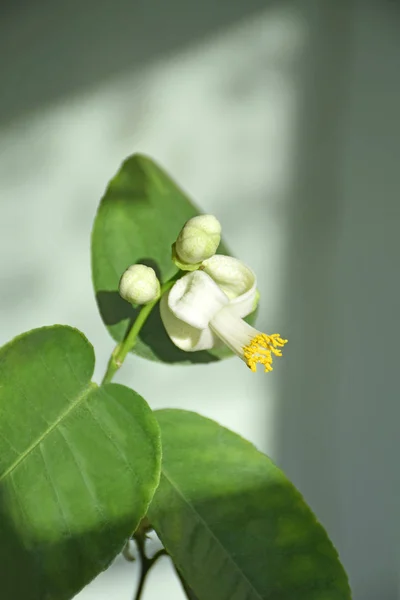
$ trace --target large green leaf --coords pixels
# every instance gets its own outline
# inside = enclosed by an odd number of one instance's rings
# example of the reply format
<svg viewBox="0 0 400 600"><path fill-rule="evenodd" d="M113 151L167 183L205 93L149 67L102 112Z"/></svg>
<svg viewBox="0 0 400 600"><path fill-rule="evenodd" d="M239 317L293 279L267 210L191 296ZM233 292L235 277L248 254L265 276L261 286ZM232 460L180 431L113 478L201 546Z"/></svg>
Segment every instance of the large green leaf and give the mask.
<svg viewBox="0 0 400 600"><path fill-rule="evenodd" d="M142 398L125 386L110 384L101 388L90 382L94 365L93 348L82 334L73 328L57 326L34 330L15 339L0 350L0 577L1 597L5 600L59 600L71 598L98 573L109 565L145 513L159 480L160 460L159 428L151 410Z"/></svg>
<svg viewBox="0 0 400 600"><path fill-rule="evenodd" d="M99 207L92 234L92 273L97 302L103 320L113 338L119 342L124 338L138 311L119 296L118 286L121 275L128 266L139 262L153 267L160 279L165 283L177 270L171 260L171 246L175 242L181 228L188 219L198 214L198 210L167 174L149 158L141 155L134 155L127 159L109 185ZM226 349L191 353L185 353L173 345L164 331L157 306L152 312L142 331L133 352L148 359L169 362L196 363L213 361L230 354ZM228 254L226 247L222 243L218 252Z"/></svg>
<svg viewBox="0 0 400 600"><path fill-rule="evenodd" d="M178 410L162 410L155 413L159 422L163 447L163 464L160 484L150 506L148 517L185 580L199 600L347 600L351 597L347 578L335 550L326 533L304 501L300 494L279 469L250 443L214 422L194 413Z"/></svg>

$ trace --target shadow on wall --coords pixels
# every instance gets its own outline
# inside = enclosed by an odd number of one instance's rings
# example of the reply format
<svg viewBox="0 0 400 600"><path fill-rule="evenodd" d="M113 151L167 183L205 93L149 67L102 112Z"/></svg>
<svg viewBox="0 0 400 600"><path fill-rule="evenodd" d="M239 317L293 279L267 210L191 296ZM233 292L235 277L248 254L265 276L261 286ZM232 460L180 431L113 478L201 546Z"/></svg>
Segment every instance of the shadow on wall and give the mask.
<svg viewBox="0 0 400 600"><path fill-rule="evenodd" d="M304 87L298 122L303 124L298 140L298 176L295 182L288 234L287 281L282 331L290 340L285 354L287 360L280 372L282 378L276 416L277 438L276 460L302 491L338 546L344 564L349 571L355 600L398 600L398 499L400 495L398 460L399 453L398 432L400 413L398 386L398 353L400 289L398 275L400 207L400 183L397 158L400 153L400 127L399 123L400 85L396 72L400 59L400 15L386 5L367 6L356 3L331 3L328 10L318 11L310 29L314 34L304 61L307 70L301 83Z"/></svg>
<svg viewBox="0 0 400 600"><path fill-rule="evenodd" d="M82 3L78 0L69 2L44 0L32 3L27 0L9 1L0 5L0 69L2 80L2 93L0 99L0 121L8 121L29 111L39 108L83 90L119 73L142 67L150 60L164 56L187 44L192 44L241 19L265 9L265 0L222 0L204 3L182 0L159 1L103 0Z"/></svg>

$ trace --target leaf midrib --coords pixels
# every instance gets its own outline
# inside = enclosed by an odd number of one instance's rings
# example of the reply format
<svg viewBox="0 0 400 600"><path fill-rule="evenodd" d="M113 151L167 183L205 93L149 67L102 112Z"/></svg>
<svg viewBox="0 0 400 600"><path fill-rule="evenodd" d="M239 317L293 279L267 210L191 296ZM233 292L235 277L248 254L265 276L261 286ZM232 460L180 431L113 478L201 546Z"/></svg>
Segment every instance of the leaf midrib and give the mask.
<svg viewBox="0 0 400 600"><path fill-rule="evenodd" d="M44 430L42 434L37 437L20 455L0 476L0 483L4 480L28 457L54 429L56 429L61 422L79 405L84 401L89 394L97 386L94 382L90 382L77 397L73 401L69 403L67 408L59 415L55 421Z"/></svg>
<svg viewBox="0 0 400 600"><path fill-rule="evenodd" d="M211 529L207 523L189 500L185 496L178 486L164 468L162 468L162 474L177 494L189 507L191 511L195 514L197 518L204 526L213 539L214 539L233 565L240 575L248 584L250 588L256 595L259 600L263 600L263 598L258 590L254 586L242 569L227 550L220 540Z"/></svg>

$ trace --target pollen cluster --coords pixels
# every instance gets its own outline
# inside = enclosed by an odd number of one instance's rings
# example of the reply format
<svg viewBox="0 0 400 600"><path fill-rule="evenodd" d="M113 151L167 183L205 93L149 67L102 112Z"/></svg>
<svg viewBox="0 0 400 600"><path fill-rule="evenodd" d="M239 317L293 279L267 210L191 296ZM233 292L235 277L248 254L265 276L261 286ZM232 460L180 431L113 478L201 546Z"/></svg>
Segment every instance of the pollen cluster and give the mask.
<svg viewBox="0 0 400 600"><path fill-rule="evenodd" d="M265 373L273 370L272 364L273 360L272 355L279 357L282 356L281 348L287 343L287 340L281 338L279 334L268 335L263 333L259 333L243 349L243 356L248 367L254 372L258 363L265 367Z"/></svg>

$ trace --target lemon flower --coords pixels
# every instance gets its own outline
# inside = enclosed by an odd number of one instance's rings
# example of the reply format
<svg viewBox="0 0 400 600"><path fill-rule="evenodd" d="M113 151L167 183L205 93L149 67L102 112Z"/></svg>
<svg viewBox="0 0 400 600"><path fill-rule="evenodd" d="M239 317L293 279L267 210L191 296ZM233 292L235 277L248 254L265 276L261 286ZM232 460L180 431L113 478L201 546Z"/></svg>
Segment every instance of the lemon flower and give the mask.
<svg viewBox="0 0 400 600"><path fill-rule="evenodd" d="M257 301L256 277L253 271L238 259L222 255L215 255L203 262L199 270L191 272L178 279L169 292L161 298L160 309L161 317L167 333L174 344L179 348L188 352L213 349L221 341L243 360L252 371L256 371L257 363L263 364L265 371L272 371L272 356L281 356L281 349L287 341L282 339L279 334L268 335L258 331L242 319L254 311Z"/></svg>

